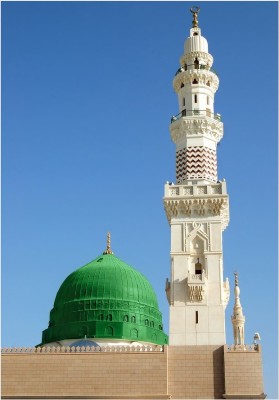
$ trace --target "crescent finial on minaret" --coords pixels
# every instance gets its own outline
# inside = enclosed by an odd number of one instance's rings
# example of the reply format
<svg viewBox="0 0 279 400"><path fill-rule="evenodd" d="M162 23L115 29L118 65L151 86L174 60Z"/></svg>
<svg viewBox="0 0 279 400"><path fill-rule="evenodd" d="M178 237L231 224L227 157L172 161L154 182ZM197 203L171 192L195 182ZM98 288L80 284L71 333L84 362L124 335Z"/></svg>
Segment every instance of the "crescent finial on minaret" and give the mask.
<svg viewBox="0 0 279 400"><path fill-rule="evenodd" d="M200 7L196 6L192 6L190 9L190 11L193 15L192 27L194 28L198 28L198 14L200 11Z"/></svg>
<svg viewBox="0 0 279 400"><path fill-rule="evenodd" d="M238 272L236 271L234 272L235 280L235 286L238 286Z"/></svg>
<svg viewBox="0 0 279 400"><path fill-rule="evenodd" d="M105 254L113 254L113 253L110 246L111 246L111 236L109 231L107 234L107 245L106 250L102 253Z"/></svg>

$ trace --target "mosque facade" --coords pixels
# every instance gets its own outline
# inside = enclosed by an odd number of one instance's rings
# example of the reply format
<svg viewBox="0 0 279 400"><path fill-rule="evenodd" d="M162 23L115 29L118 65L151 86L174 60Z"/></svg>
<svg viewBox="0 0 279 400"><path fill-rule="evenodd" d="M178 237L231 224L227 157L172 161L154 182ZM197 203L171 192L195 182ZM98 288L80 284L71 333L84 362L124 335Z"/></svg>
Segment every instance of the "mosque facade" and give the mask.
<svg viewBox="0 0 279 400"><path fill-rule="evenodd" d="M227 345L225 331L225 312L230 296L229 278L224 278L222 233L229 223L229 201L225 180L218 180L217 161L217 145L223 136L223 123L220 115L214 110L214 97L219 85L218 75L213 68L213 56L209 53L207 40L202 36L198 21L199 7L191 7L193 19L189 37L185 41L184 52L180 59L180 66L174 77L173 86L178 98L178 114L171 118L170 133L176 148L176 183L166 182L164 190L164 207L171 231L170 262L170 275L165 284L170 313L169 336L165 333L156 295L149 281L138 271L114 255L108 233L106 249L91 262L71 273L60 286L50 313L48 326L43 330L41 342L32 348L2 348L2 399L68 399L72 398L99 399L261 399L267 397L264 393L261 349L258 333L254 338L254 343L246 345L244 336L245 320L240 300L239 276L235 273L233 293L234 305L231 321L234 334L234 345Z"/></svg>

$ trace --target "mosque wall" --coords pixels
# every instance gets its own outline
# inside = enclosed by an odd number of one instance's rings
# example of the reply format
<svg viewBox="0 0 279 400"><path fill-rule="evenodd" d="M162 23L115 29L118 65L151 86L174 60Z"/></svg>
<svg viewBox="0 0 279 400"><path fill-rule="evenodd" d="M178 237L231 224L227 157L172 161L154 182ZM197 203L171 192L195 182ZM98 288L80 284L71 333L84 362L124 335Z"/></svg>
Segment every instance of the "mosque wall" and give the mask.
<svg viewBox="0 0 279 400"><path fill-rule="evenodd" d="M225 388L226 398L231 399L248 398L244 396L252 396L250 398L265 398L263 391L263 378L261 345L241 346L225 346L224 348L225 381Z"/></svg>
<svg viewBox="0 0 279 400"><path fill-rule="evenodd" d="M34 349L2 349L2 399L43 398L53 398L68 399L72 398L109 399L199 399L244 398L257 399L264 398L263 390L261 348L252 346L245 346L245 350L236 346L150 346L132 349L126 346L116 346L93 349L78 348L73 351L68 348L62 348L54 351L54 348Z"/></svg>
<svg viewBox="0 0 279 400"><path fill-rule="evenodd" d="M113 398L117 396L132 398L139 395L147 397L154 396L158 398L168 398L160 396L167 393L167 351L146 351L142 352L132 351L125 351L125 347L115 352L105 351L83 352L47 352L5 353L2 357L2 398L22 398L22 396L50 396L63 398L80 397L105 396L105 398Z"/></svg>
<svg viewBox="0 0 279 400"><path fill-rule="evenodd" d="M224 391L224 353L223 346L199 345L201 346L169 346L168 370L169 372L169 393L176 399L207 399L222 398Z"/></svg>

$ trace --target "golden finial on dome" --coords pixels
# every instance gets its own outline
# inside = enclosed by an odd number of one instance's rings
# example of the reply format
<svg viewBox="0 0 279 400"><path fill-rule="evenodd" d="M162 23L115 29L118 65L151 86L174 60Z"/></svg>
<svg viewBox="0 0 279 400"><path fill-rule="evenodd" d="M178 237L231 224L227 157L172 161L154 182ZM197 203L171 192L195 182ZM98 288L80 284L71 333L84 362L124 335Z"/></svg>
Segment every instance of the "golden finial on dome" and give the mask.
<svg viewBox="0 0 279 400"><path fill-rule="evenodd" d="M190 11L193 15L192 27L194 28L198 28L198 14L200 11L200 7L196 6L192 6L190 9Z"/></svg>
<svg viewBox="0 0 279 400"><path fill-rule="evenodd" d="M109 231L107 234L107 247L105 251L104 250L103 254L113 254L113 253L110 246L111 236Z"/></svg>

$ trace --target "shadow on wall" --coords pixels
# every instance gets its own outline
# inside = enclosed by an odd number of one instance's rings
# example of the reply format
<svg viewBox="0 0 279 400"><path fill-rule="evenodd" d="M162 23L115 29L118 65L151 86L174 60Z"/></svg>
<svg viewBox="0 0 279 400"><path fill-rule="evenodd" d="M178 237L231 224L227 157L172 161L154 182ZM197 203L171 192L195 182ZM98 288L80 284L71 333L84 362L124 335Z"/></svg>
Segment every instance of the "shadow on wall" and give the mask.
<svg viewBox="0 0 279 400"><path fill-rule="evenodd" d="M214 397L215 399L219 399L223 398L223 394L225 393L225 385L224 364L224 347L222 346L217 349L213 351L213 368L214 390Z"/></svg>

